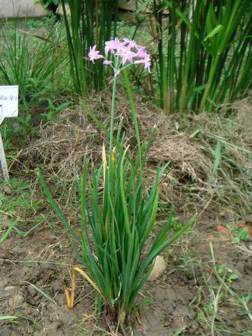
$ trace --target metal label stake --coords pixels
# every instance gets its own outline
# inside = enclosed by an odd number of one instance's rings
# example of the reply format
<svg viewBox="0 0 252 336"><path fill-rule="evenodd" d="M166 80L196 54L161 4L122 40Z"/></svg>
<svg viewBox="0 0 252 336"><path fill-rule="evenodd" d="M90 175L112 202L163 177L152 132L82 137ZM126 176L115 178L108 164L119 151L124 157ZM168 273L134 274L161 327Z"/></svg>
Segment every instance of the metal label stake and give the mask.
<svg viewBox="0 0 252 336"><path fill-rule="evenodd" d="M13 85L15 86L0 86L0 126L5 118L10 118L19 116L18 115L18 86ZM3 175L3 177L5 181L9 181L9 175L7 163L4 149L2 137L0 131L0 175Z"/></svg>
<svg viewBox="0 0 252 336"><path fill-rule="evenodd" d="M0 133L0 166L4 180L7 181L9 181L9 176L7 162L6 160L4 148L2 139L1 132ZM3 110L2 112L3 107L4 106L0 105L0 127L3 121Z"/></svg>
<svg viewBox="0 0 252 336"><path fill-rule="evenodd" d="M9 175L7 163L4 150L2 138L1 133L0 134L0 164L2 172L3 177L5 181L9 181Z"/></svg>

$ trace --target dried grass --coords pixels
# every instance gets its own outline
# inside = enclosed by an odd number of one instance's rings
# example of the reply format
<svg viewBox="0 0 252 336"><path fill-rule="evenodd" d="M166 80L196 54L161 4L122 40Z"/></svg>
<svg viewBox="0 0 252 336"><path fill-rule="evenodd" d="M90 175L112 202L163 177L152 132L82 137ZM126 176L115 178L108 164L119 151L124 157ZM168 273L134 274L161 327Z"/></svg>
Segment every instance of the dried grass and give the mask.
<svg viewBox="0 0 252 336"><path fill-rule="evenodd" d="M252 93L250 96L242 100L238 101L234 104L234 106L237 110L237 119L238 123L243 130L245 129L247 131L242 133L245 137L246 138L242 140L251 148L252 148Z"/></svg>
<svg viewBox="0 0 252 336"><path fill-rule="evenodd" d="M62 114L58 122L51 122L45 125L42 125L39 132L39 138L35 141L21 153L21 157L26 157L26 159L30 164L30 168L35 168L39 162L46 166L47 174L51 176L56 176L68 182L73 181L80 172L83 162L84 157L88 157L95 162L100 145L100 136L98 130L93 127L88 121L87 117L80 107L76 107L75 110L66 109Z"/></svg>
<svg viewBox="0 0 252 336"><path fill-rule="evenodd" d="M246 174L251 167L248 152L252 142L251 130L246 131L246 127L238 122L240 117L227 119L207 116L203 114L193 117L190 123L190 127L182 127L174 117L167 117L157 108L138 99L137 104L138 109L142 140L148 140L154 131L155 135L148 154L149 181L154 177L155 167L170 161L170 171L161 183L161 197L166 202L170 202L177 207L185 210L192 205L199 212L213 203L215 207L221 198L227 203L232 194L229 190L223 197L224 190L221 186L227 177L236 185L230 189L235 189L239 180L249 178ZM102 123L104 127L108 129L111 96L106 91L100 95L92 97L72 110L68 109L61 113L59 120L41 126L38 139L22 152L20 158L29 162L30 168L34 168L40 163L46 166L48 178L55 176L64 182L73 182L81 172L84 158L88 159L96 165L101 159L101 147L106 136L89 117L87 111L95 111L95 115ZM123 125L127 138L128 143L135 144L134 133L128 101L123 95L119 95L117 101L118 118L123 118ZM213 154L217 141L222 141L225 145L225 152L220 173L213 183L213 174L212 170L214 158ZM233 163L228 162L229 157ZM240 102L244 107L244 102Z"/></svg>

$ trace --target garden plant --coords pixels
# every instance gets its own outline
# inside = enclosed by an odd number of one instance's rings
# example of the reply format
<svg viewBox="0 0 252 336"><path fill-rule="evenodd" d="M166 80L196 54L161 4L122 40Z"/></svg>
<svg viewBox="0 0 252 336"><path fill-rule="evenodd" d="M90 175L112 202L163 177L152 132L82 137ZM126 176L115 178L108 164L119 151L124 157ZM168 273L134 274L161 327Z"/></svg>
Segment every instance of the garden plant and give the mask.
<svg viewBox="0 0 252 336"><path fill-rule="evenodd" d="M102 62L103 66L111 66L113 74L112 106L110 120L109 148L107 153L105 143L102 152L102 165L93 171L90 178L87 162L85 166L81 182L81 218L80 233L76 232L53 199L45 183L44 178L40 175L41 184L49 202L58 216L65 225L65 229L72 235L73 240L77 240L77 247L81 249L80 259L85 267L85 272L78 267L74 267L72 288L66 291L68 306L72 308L74 303L75 285L75 272L79 272L94 288L103 300L105 315L109 315L112 320L122 326L126 323L131 321L132 314L135 309L137 295L147 280L156 257L167 247L182 236L189 227L191 222L181 225L176 224L176 230L174 230L176 220L172 212L153 239L149 240L158 221L157 215L159 200L159 187L160 181L167 168L166 166L158 170L152 189L146 192L144 185L144 158L139 136L137 117L132 110L138 146L135 155L131 153L129 146L125 147L123 134L119 130L114 138L114 124L116 108L116 85L119 75L131 66L142 64L144 68L150 71L150 56L144 47L137 45L134 41L126 39L120 40L116 39L105 42L105 55L100 54L94 45L89 52L89 58L91 62Z"/></svg>

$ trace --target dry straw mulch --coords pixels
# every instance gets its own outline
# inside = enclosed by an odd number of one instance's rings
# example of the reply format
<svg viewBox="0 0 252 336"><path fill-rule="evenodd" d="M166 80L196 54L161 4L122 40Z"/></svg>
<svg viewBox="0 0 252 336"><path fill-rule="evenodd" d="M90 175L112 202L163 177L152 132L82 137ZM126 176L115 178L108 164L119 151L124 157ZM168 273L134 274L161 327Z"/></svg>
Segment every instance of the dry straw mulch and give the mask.
<svg viewBox="0 0 252 336"><path fill-rule="evenodd" d="M137 105L142 141L152 139L151 145L148 155L148 174L150 181L154 175L155 167L170 161L170 169L162 181L161 190L162 199L172 203L178 207L184 207L190 203L200 211L216 199L216 192L222 190L216 186L224 181L228 174L229 180L246 177L238 175L251 168L251 162L248 158L249 145L252 138L250 131L246 132L246 128L236 117L235 122L228 119L227 123L223 123L223 118L211 117L203 114L192 118L189 123L190 127L184 126L174 117L169 117L165 115L157 108L138 99ZM92 111L105 129L109 128L110 106L111 96L106 91L98 96L91 97L72 109L66 109L60 116L57 122L50 122L41 126L38 139L31 143L20 155L19 160L26 160L31 168L35 168L39 164L45 165L48 177L56 177L66 182L72 182L80 175L84 159L87 158L96 165L101 160L101 145L105 140L105 134L90 117L88 112ZM133 148L135 143L133 126L128 101L122 94L117 97L117 123L123 117L123 128L126 134L126 140ZM230 156L235 165L241 166L240 172L236 172L228 162L223 159L223 165L218 176L213 176L214 149L218 141L222 141L226 156ZM228 203L228 195L223 196L220 191L220 197ZM235 179L232 191L237 187L237 181ZM245 147L245 152L239 149Z"/></svg>

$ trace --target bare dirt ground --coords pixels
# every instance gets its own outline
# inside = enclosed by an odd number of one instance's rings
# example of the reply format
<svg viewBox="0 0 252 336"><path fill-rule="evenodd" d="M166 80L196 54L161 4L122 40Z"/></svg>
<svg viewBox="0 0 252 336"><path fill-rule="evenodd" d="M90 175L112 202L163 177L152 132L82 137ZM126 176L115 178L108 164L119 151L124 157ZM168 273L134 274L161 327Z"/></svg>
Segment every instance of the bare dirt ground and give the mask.
<svg viewBox="0 0 252 336"><path fill-rule="evenodd" d="M166 256L167 269L158 280L148 283L142 294L141 301L145 301L140 322L135 331L136 335L160 336L177 335L211 335L210 326L213 322L216 329L214 335L251 335L252 322L237 298L251 295L252 263L252 241L239 245L234 245L228 232L217 232L221 221L208 220L198 224L191 236L176 246L171 254ZM12 237L0 248L0 261L1 265L0 282L0 315L12 315L19 316L19 320L12 322L0 322L0 336L23 335L45 336L68 335L105 335L103 320L96 317L94 294L90 288L80 280L78 297L73 311L67 309L64 293L64 289L69 286L71 265L73 261L69 250L64 239L58 239L49 229L42 229L26 239ZM228 289L214 275L214 266L222 266L227 274L220 274ZM217 315L213 321L214 313L211 309L218 291L221 286L221 296L218 301ZM213 246L215 262L213 262L209 247L211 241ZM238 277L231 279L234 274ZM235 293L231 295L229 290ZM251 307L251 301L247 304Z"/></svg>

